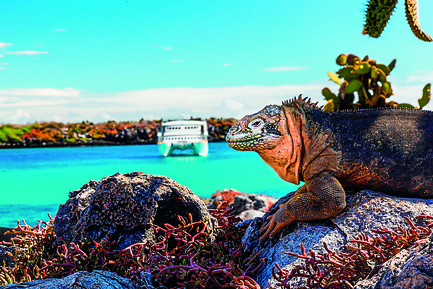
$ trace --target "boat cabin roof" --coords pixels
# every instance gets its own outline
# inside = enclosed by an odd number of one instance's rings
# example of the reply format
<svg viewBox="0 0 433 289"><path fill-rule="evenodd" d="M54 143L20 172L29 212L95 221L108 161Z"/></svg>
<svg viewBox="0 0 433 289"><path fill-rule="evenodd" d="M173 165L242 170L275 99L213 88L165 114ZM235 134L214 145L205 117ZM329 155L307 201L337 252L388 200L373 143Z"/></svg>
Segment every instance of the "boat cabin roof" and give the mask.
<svg viewBox="0 0 433 289"><path fill-rule="evenodd" d="M206 121L187 120L179 120L177 121L170 121L164 122L163 121L162 126L183 126L200 125L205 125Z"/></svg>

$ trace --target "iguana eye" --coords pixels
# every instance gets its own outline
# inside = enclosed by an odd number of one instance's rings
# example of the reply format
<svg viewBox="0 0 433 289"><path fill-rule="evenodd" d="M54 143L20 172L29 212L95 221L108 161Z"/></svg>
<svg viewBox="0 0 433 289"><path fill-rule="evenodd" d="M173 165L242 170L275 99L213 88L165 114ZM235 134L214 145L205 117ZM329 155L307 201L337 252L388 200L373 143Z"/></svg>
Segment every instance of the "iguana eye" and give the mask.
<svg viewBox="0 0 433 289"><path fill-rule="evenodd" d="M259 127L263 124L263 120L261 119L257 119L253 121L250 123L250 127L251 126L255 128Z"/></svg>

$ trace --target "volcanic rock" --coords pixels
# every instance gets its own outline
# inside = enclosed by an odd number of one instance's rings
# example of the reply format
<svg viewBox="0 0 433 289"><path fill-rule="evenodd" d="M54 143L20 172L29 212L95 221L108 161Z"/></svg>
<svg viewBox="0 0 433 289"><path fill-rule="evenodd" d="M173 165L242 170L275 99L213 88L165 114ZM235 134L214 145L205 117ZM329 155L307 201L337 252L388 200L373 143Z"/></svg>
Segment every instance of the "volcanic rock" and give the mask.
<svg viewBox="0 0 433 289"><path fill-rule="evenodd" d="M368 236L373 236L371 229L386 228L392 230L396 229L400 226L404 229L410 229L404 217L408 217L417 226L426 225L426 221L415 217L422 214L433 215L433 199L419 199L399 198L372 191L362 191L354 194L347 194L347 206L343 212L336 217L320 221L302 222L297 222L286 227L279 238L268 241L262 246L258 241L260 228L268 215L276 212L280 204L287 202L295 193L291 193L282 198L270 208L269 212L262 217L253 220L242 241L246 244L246 249L250 251L263 249L262 256L267 258L266 262L258 271L255 277L261 288L278 288L277 281L272 277L272 272L275 262L289 272L297 266L303 264L302 260L284 253L286 252L301 253L301 244L303 244L307 253L310 248L317 253L324 253L323 243L327 244L328 248L337 253L346 252L347 245L351 245L350 240L362 233ZM378 273L372 275L369 279L358 282L360 284L356 288L362 289L385 288L433 288L433 236L423 241L426 241L416 247L402 251L382 265ZM298 288L306 285L304 281L299 279L292 279L288 284L293 288Z"/></svg>
<svg viewBox="0 0 433 289"><path fill-rule="evenodd" d="M155 242L155 234L152 225L163 226L166 222L176 226L179 216L187 217L190 213L194 221L201 221L208 222L210 231L213 231L216 221L209 213L203 201L189 189L164 176L144 174L140 172L124 174L118 173L114 175L105 177L99 181L91 181L83 185L81 189L69 192L69 201L60 206L54 222L54 228L59 245L61 238L70 242L76 242L84 239L99 241L108 237L116 242L119 250L136 243L145 242L151 244Z"/></svg>

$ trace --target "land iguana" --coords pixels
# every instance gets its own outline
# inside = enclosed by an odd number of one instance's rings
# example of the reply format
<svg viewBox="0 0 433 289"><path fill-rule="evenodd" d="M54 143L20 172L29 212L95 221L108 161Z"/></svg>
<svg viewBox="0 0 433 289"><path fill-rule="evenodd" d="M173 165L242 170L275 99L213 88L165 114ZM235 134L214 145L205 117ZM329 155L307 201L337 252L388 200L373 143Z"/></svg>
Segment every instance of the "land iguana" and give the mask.
<svg viewBox="0 0 433 289"><path fill-rule="evenodd" d="M433 198L433 112L413 109L384 108L347 111L327 112L300 96L284 103L280 106L271 104L255 114L245 116L230 129L226 139L231 148L241 151L256 151L266 163L270 165L283 180L296 184L304 183L287 203L281 205L276 213L268 217L260 232L260 243L264 243L269 238L273 239L279 235L284 227L295 221L308 221L328 218L339 214L346 206L345 190L371 189L399 197Z"/></svg>

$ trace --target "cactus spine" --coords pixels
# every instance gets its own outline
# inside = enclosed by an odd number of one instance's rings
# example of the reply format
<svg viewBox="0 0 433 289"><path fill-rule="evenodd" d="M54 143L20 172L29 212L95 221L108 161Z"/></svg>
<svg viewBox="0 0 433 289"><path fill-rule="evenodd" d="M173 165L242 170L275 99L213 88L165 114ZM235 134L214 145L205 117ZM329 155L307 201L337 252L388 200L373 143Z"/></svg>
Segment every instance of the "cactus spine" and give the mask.
<svg viewBox="0 0 433 289"><path fill-rule="evenodd" d="M398 0L370 0L367 7L366 14L366 20L362 34L366 34L372 37L377 38L381 35L391 16L394 10ZM430 36L425 33L420 27L418 17L418 5L417 0L405 0L405 10L407 21L414 35L419 39L428 42L432 42L433 40Z"/></svg>

